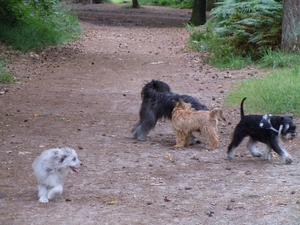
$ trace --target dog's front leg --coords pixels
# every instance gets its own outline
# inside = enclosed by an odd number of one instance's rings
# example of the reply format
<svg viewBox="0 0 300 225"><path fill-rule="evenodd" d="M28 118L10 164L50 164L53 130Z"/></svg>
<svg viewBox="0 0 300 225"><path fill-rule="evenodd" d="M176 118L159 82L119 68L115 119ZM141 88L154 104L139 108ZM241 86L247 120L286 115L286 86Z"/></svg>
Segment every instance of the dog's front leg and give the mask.
<svg viewBox="0 0 300 225"><path fill-rule="evenodd" d="M279 146L278 141L272 141L270 144L271 148L279 155L286 164L291 164L293 160L289 153L286 150Z"/></svg>
<svg viewBox="0 0 300 225"><path fill-rule="evenodd" d="M48 194L48 190L46 186L42 185L38 185L38 190L39 202L46 203L50 202L49 201L47 196Z"/></svg>
<svg viewBox="0 0 300 225"><path fill-rule="evenodd" d="M176 145L174 145L174 148L183 148L185 144L186 136L182 131L177 130L175 131L176 133Z"/></svg>
<svg viewBox="0 0 300 225"><path fill-rule="evenodd" d="M205 148L208 150L212 150L219 147L219 141L220 143L219 139L217 127L214 127L216 128L210 130L209 132L209 129L206 135L209 139L209 146L208 144Z"/></svg>
<svg viewBox="0 0 300 225"><path fill-rule="evenodd" d="M49 191L48 195L48 199L53 199L55 195L60 194L62 194L63 190L63 189L62 185L57 185L59 186L56 186Z"/></svg>

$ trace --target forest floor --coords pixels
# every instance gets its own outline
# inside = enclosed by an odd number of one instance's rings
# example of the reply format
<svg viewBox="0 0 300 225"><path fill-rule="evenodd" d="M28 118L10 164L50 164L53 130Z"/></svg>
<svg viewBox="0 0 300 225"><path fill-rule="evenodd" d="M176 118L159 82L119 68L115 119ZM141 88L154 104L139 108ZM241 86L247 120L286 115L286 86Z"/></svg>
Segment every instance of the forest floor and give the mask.
<svg viewBox="0 0 300 225"><path fill-rule="evenodd" d="M169 120L160 121L149 134L147 142L139 142L132 137L131 130L138 120L141 101L140 91L147 80L158 79L169 84L173 92L191 95L210 108L223 105L225 96L234 83L248 78L262 76L264 72L250 67L239 70L217 69L202 62L205 54L188 50L187 45L189 34L185 26L191 15L191 10L144 6L140 9L125 9L122 5L90 4L72 6L73 10L77 11L83 28L82 40L62 46L48 48L39 53L11 54L12 62L9 67L18 81L11 85L0 85L0 108L0 224L155 224L212 224L273 224L300 224L300 202L299 139L282 144L294 158L292 165L286 165L275 155L270 162L252 157L246 148L246 140L238 147L234 161L227 161L226 153L233 129L240 119L239 106L223 108L228 122L219 124L220 148L210 151L204 149L205 140L199 137L201 143L184 149L174 149L175 137ZM31 165L35 158L47 148L69 146L76 150L79 158L84 164L79 174L69 173L63 194L46 204L38 203L37 184ZM258 145L258 149L262 150L264 145ZM247 101L244 108L247 112ZM299 124L299 118L294 119Z"/></svg>

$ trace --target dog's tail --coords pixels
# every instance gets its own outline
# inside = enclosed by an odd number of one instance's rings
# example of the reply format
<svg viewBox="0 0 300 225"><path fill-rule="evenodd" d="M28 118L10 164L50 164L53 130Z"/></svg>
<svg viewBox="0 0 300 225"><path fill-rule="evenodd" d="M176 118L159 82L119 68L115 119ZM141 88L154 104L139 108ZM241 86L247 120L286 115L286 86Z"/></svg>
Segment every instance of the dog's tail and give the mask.
<svg viewBox="0 0 300 225"><path fill-rule="evenodd" d="M244 111L243 106L245 100L246 100L246 96L245 99L244 97L241 103L240 109L241 119L244 117Z"/></svg>
<svg viewBox="0 0 300 225"><path fill-rule="evenodd" d="M149 93L156 92L171 92L171 90L170 86L166 83L162 81L156 80L153 79L151 82L147 82L142 89L141 94L141 98L144 99Z"/></svg>

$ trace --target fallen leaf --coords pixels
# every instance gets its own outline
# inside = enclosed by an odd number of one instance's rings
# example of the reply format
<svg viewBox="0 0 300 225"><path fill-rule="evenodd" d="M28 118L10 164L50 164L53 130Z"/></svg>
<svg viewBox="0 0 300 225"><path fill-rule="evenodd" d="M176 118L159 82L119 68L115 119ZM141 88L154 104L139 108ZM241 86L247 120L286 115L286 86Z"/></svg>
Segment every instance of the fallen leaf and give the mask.
<svg viewBox="0 0 300 225"><path fill-rule="evenodd" d="M171 156L166 156L166 159L172 162L173 160Z"/></svg>
<svg viewBox="0 0 300 225"><path fill-rule="evenodd" d="M106 204L110 205L114 205L117 204L117 201L112 200Z"/></svg>
<svg viewBox="0 0 300 225"><path fill-rule="evenodd" d="M169 200L167 196L165 196L164 201L167 202L172 201L170 200Z"/></svg>

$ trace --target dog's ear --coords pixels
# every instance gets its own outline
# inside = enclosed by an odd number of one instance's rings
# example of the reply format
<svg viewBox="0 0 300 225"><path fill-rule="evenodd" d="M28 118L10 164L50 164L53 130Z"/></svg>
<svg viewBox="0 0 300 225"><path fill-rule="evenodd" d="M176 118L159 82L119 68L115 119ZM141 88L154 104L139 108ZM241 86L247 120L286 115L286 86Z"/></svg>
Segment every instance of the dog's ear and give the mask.
<svg viewBox="0 0 300 225"><path fill-rule="evenodd" d="M176 107L177 103L177 101L176 100L172 100L173 106Z"/></svg>
<svg viewBox="0 0 300 225"><path fill-rule="evenodd" d="M179 102L179 103L183 103L183 101L180 97Z"/></svg>

